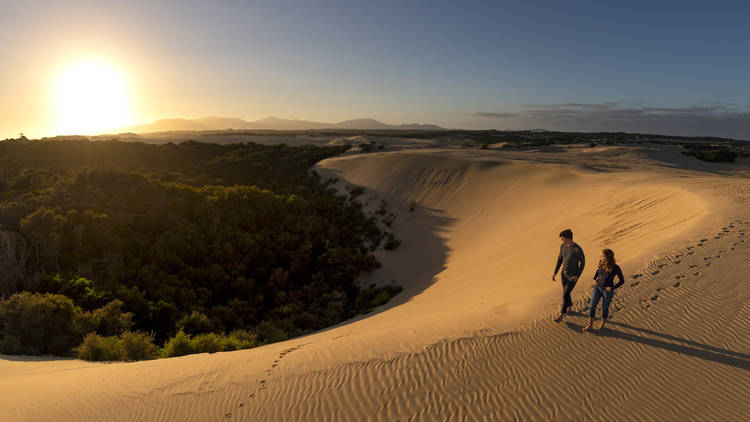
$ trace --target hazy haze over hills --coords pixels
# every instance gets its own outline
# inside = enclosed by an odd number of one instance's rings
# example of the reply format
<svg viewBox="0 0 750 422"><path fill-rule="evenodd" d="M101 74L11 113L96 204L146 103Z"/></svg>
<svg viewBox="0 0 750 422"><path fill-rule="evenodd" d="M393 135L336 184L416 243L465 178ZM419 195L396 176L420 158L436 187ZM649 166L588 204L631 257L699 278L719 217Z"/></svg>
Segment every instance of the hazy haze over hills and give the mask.
<svg viewBox="0 0 750 422"><path fill-rule="evenodd" d="M285 119L274 117L269 117L254 121L248 121L238 118L233 118L210 116L197 119L174 118L157 120L151 123L130 126L117 130L121 132L129 132L142 133L181 130L214 130L237 129L303 130L328 129L372 129L439 130L444 128L436 125L415 123L399 125L391 125L369 118L352 119L334 123L317 122L294 119Z"/></svg>

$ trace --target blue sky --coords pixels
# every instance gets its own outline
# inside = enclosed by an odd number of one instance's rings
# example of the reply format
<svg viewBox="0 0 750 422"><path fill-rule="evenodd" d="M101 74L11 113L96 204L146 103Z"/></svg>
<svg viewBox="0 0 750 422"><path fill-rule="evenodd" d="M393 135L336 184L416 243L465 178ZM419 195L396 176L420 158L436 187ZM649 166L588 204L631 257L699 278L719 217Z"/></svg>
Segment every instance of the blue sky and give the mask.
<svg viewBox="0 0 750 422"><path fill-rule="evenodd" d="M124 71L131 89L135 120L141 122L167 117L234 116L252 120L268 116L328 121L370 116L390 123L421 122L450 127L511 129L540 128L563 130L633 130L689 135L717 135L750 139L750 53L750 2L466 1L358 2L354 1L78 2L0 2L0 22L6 41L0 44L0 83L0 137L24 131L46 133L55 114L48 104L49 81L63 64L82 55L103 58Z"/></svg>

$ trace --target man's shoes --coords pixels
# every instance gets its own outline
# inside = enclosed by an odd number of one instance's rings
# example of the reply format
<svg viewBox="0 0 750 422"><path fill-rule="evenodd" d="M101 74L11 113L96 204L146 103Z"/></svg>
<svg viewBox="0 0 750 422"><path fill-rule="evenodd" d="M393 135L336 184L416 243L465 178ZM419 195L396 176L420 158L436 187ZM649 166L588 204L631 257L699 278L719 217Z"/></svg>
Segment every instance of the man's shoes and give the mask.
<svg viewBox="0 0 750 422"><path fill-rule="evenodd" d="M560 314L555 320L554 318L554 322L558 323L562 321L563 321L565 314Z"/></svg>

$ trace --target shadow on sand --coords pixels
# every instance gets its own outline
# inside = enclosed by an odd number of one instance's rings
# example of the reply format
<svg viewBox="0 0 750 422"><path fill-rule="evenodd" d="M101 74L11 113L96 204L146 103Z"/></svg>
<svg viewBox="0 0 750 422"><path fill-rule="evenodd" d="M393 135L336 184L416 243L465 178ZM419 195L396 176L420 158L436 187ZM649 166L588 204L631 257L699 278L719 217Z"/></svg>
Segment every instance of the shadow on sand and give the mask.
<svg viewBox="0 0 750 422"><path fill-rule="evenodd" d="M591 334L601 337L608 337L630 341L657 348L703 359L709 361L729 365L736 368L750 371L750 354L737 352L658 332L618 322L610 321L603 331L592 331ZM567 321L568 328L580 333L583 326ZM613 329L612 325L636 332L632 333ZM640 334L661 338L661 339L649 337Z"/></svg>

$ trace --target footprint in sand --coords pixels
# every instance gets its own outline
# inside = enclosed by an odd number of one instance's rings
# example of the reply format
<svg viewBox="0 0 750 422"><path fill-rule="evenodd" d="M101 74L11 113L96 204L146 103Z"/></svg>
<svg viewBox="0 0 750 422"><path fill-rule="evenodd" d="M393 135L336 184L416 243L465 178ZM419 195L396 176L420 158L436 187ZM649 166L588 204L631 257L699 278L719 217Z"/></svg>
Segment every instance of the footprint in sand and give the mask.
<svg viewBox="0 0 750 422"><path fill-rule="evenodd" d="M653 301L654 301L658 299L658 295L654 294L656 295L654 295L649 299Z"/></svg>
<svg viewBox="0 0 750 422"><path fill-rule="evenodd" d="M700 242L705 242L709 239L705 238L704 239L700 239Z"/></svg>
<svg viewBox="0 0 750 422"><path fill-rule="evenodd" d="M631 275L632 280L633 279L636 279L642 277L642 274L638 273L639 274L635 274Z"/></svg>
<svg viewBox="0 0 750 422"><path fill-rule="evenodd" d="M695 272L694 274L695 276L699 276L701 274L699 272Z"/></svg>
<svg viewBox="0 0 750 422"><path fill-rule="evenodd" d="M688 252L688 255L693 255L694 253L695 252L692 251Z"/></svg>
<svg viewBox="0 0 750 422"><path fill-rule="evenodd" d="M704 265L707 267L711 265L712 264L709 262Z"/></svg>
<svg viewBox="0 0 750 422"><path fill-rule="evenodd" d="M680 286L680 282L676 282L672 285L675 287L679 287Z"/></svg>
<svg viewBox="0 0 750 422"><path fill-rule="evenodd" d="M676 275L675 278L679 280L680 279L685 277L685 275Z"/></svg>
<svg viewBox="0 0 750 422"><path fill-rule="evenodd" d="M683 261L679 260L676 260L672 262L675 264L679 264Z"/></svg>
<svg viewBox="0 0 750 422"><path fill-rule="evenodd" d="M640 282L634 282L630 284L631 287L635 287L635 286L639 285Z"/></svg>
<svg viewBox="0 0 750 422"><path fill-rule="evenodd" d="M653 275L655 275L659 274L659 272L661 271L657 270L650 273Z"/></svg>

